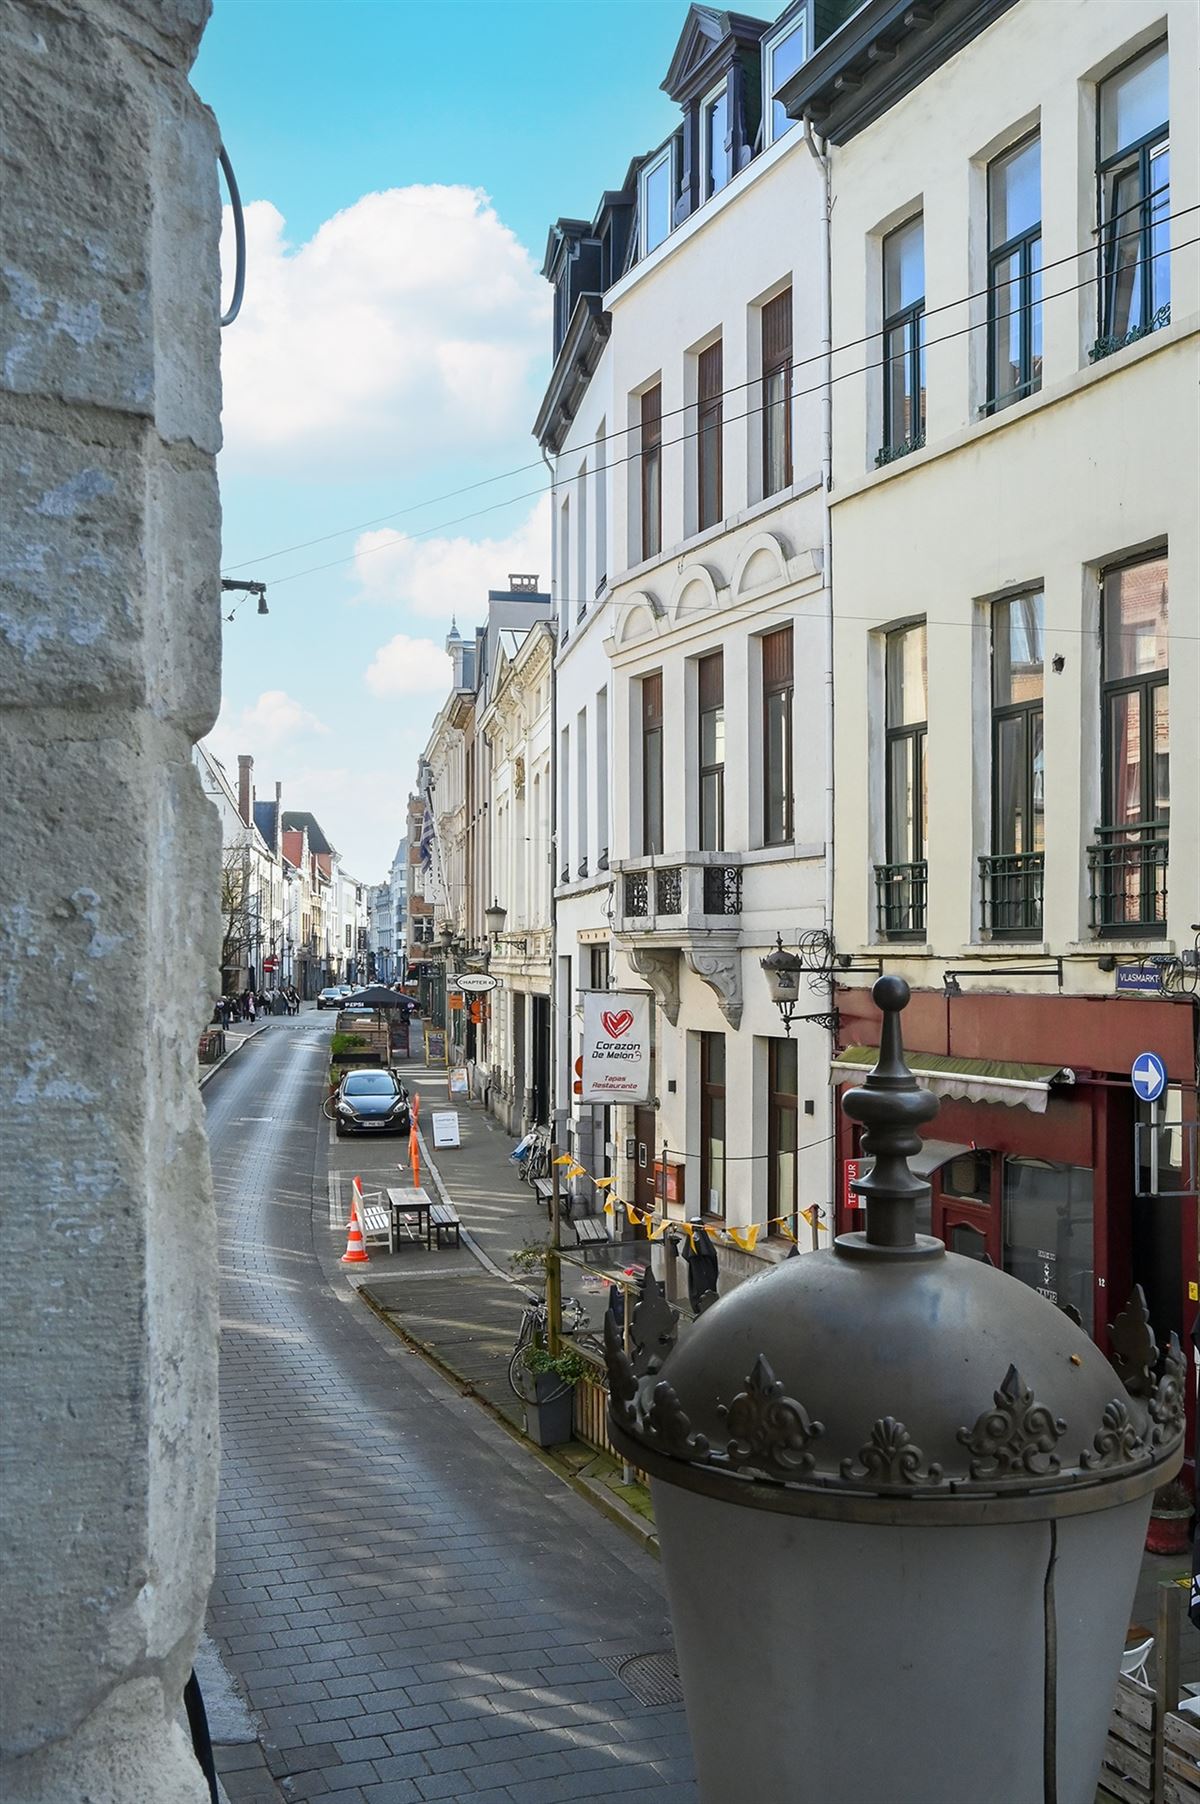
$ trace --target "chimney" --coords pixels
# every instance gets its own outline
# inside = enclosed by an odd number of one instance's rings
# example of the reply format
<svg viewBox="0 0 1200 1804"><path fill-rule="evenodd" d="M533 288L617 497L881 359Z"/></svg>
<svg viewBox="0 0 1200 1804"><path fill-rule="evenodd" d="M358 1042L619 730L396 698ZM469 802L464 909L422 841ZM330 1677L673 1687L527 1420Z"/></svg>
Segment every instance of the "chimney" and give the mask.
<svg viewBox="0 0 1200 1804"><path fill-rule="evenodd" d="M238 757L238 809L243 822L248 826L252 824L253 812L253 789L252 785L253 755L241 753Z"/></svg>

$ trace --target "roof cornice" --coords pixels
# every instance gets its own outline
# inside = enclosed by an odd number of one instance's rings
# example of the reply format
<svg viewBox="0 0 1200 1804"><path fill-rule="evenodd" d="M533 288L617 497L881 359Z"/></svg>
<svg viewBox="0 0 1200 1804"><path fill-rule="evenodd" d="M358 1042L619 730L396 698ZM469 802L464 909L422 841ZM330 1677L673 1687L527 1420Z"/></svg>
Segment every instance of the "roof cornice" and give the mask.
<svg viewBox="0 0 1200 1804"><path fill-rule="evenodd" d="M846 143L882 115L1014 5L1017 0L869 0L815 51L777 95L793 118L808 118L817 132L839 146Z"/></svg>
<svg viewBox="0 0 1200 1804"><path fill-rule="evenodd" d="M554 455L558 454L599 361L600 355L611 331L610 317L603 309L602 296L586 292L577 301L534 424L533 433L540 444Z"/></svg>

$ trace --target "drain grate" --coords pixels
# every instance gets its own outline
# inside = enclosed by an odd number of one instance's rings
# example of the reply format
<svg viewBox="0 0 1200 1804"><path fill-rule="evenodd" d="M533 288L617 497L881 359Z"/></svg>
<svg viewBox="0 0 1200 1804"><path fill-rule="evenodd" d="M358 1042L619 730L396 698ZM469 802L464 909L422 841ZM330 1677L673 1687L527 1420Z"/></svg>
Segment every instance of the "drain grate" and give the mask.
<svg viewBox="0 0 1200 1804"><path fill-rule="evenodd" d="M628 1656L606 1657L605 1662L639 1702L648 1707L678 1704L682 1702L682 1691L675 1652L669 1649L664 1651L651 1651Z"/></svg>

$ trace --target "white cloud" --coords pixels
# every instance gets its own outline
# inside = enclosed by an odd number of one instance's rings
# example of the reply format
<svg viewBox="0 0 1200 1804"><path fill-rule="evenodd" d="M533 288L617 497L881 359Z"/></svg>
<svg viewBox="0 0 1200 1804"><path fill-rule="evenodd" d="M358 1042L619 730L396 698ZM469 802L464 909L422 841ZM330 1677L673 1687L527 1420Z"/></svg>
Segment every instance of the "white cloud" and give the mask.
<svg viewBox="0 0 1200 1804"><path fill-rule="evenodd" d="M229 769L236 770L237 755L242 752L276 751L281 747L329 735L330 728L297 700L282 690L269 690L260 694L254 702L238 710L232 710L225 703L211 736L216 754Z"/></svg>
<svg viewBox="0 0 1200 1804"><path fill-rule="evenodd" d="M464 633L483 614L488 589L504 587L511 573L537 573L548 590L550 515L549 496L540 497L524 522L505 538L472 540L464 537L413 538L388 527L361 534L356 542L354 571L364 599L407 607L419 615L441 619L457 616Z"/></svg>
<svg viewBox="0 0 1200 1804"><path fill-rule="evenodd" d="M366 685L376 697L406 696L433 693L436 697L449 688L451 666L444 648L428 638L415 639L400 632L377 651L365 674Z"/></svg>
<svg viewBox="0 0 1200 1804"><path fill-rule="evenodd" d="M429 184L368 194L323 223L307 244L290 244L284 218L268 200L246 207L247 267L245 302L235 325L221 336L226 457L253 470L292 469L318 455L326 468L369 462L422 467L434 456L512 442L515 421L528 422L537 403L530 383L546 351L550 296L529 255L480 189ZM232 266L232 228L227 208L222 248L228 288Z"/></svg>

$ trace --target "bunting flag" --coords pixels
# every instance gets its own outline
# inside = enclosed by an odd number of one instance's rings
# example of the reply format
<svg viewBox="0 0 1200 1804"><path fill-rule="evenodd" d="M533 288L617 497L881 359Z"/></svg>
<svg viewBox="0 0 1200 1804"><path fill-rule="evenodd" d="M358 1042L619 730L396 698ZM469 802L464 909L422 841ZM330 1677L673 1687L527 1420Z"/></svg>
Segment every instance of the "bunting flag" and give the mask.
<svg viewBox="0 0 1200 1804"><path fill-rule="evenodd" d="M566 1173L566 1178L571 1179L588 1175L583 1167L577 1164L571 1164Z"/></svg>
<svg viewBox="0 0 1200 1804"><path fill-rule="evenodd" d="M556 1165L571 1165L573 1162L573 1157L570 1153L565 1153L556 1157L552 1162Z"/></svg>
<svg viewBox="0 0 1200 1804"><path fill-rule="evenodd" d="M752 1223L743 1229L730 1227L726 1230L728 1237L740 1248L748 1253L754 1249L760 1229L760 1224Z"/></svg>
<svg viewBox="0 0 1200 1804"><path fill-rule="evenodd" d="M696 1232L695 1225L685 1220L674 1225L687 1237L690 1249L695 1252L695 1240Z"/></svg>
<svg viewBox="0 0 1200 1804"><path fill-rule="evenodd" d="M780 1218L778 1225L779 1232L782 1237L794 1244L798 1244L796 1235L786 1223L785 1218Z"/></svg>
<svg viewBox="0 0 1200 1804"><path fill-rule="evenodd" d="M603 1213L611 1216L615 1214L616 1205L612 1199L608 1199L604 1202Z"/></svg>
<svg viewBox="0 0 1200 1804"><path fill-rule="evenodd" d="M614 1184L617 1180L612 1175L598 1180L593 1178L591 1180L595 1189L603 1189Z"/></svg>

